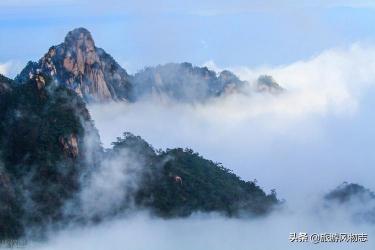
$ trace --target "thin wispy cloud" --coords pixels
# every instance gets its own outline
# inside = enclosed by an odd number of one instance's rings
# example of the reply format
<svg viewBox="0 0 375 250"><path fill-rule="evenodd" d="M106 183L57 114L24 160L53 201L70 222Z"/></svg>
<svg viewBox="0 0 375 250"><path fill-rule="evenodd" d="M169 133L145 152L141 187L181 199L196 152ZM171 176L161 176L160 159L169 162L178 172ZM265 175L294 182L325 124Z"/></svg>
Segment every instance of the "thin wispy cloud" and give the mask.
<svg viewBox="0 0 375 250"><path fill-rule="evenodd" d="M6 75L8 74L9 64L7 63L2 63L4 64L0 64L0 74Z"/></svg>
<svg viewBox="0 0 375 250"><path fill-rule="evenodd" d="M4 75L8 77L13 78L18 74L24 65L23 64L23 63L16 61L7 61L9 62L1 63L0 64L0 74Z"/></svg>

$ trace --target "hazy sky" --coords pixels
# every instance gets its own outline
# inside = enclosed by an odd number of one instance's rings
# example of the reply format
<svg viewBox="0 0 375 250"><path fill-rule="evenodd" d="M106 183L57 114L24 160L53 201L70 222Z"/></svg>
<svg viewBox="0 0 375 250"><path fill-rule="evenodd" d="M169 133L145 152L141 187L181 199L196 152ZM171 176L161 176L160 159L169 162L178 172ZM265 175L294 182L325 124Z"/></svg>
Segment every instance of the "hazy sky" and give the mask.
<svg viewBox="0 0 375 250"><path fill-rule="evenodd" d="M328 48L343 46L359 41L372 42L375 37L373 26L375 19L375 5L373 1L318 1L309 0L263 1L240 0L228 1L219 0L185 1L131 1L109 0L105 1L89 0L57 0L53 1L41 0L1 0L0 5L0 64L6 64L6 73L12 77L29 60L38 60L50 46L62 42L66 33L73 28L82 26L87 28L92 32L98 46L107 50L117 61L132 73L145 66L168 62L178 62L187 61L200 65L211 59L222 67L241 65L273 65L286 64L315 55Z"/></svg>

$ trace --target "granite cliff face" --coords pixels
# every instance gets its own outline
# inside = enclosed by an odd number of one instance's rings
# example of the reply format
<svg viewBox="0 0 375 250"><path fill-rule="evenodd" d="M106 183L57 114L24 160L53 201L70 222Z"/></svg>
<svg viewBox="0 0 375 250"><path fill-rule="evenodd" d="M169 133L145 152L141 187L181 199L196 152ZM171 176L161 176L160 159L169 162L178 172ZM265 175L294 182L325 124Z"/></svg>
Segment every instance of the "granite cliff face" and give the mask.
<svg viewBox="0 0 375 250"><path fill-rule="evenodd" d="M33 62L29 62L22 72L16 77L16 81L22 83L39 73L49 76L60 84L73 90L79 95L89 102L103 102L113 100L129 100L131 90L131 86L127 72L108 54L102 49L96 47L90 32L83 28L78 28L68 33L63 43L56 46L52 46L46 54L40 59L38 63Z"/></svg>

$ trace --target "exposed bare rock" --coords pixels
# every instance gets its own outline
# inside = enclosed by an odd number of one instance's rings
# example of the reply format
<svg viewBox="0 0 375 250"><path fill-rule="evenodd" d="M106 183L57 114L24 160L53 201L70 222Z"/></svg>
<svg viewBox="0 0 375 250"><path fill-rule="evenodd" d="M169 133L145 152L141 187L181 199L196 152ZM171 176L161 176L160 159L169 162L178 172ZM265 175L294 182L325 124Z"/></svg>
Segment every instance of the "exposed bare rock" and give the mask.
<svg viewBox="0 0 375 250"><path fill-rule="evenodd" d="M260 75L256 83L256 91L261 92L265 92L273 94L278 94L285 90L274 80L272 76L266 75Z"/></svg>
<svg viewBox="0 0 375 250"><path fill-rule="evenodd" d="M239 91L240 88L245 84L248 82L242 81L234 74L231 71L225 70L221 72L218 78L223 90L222 91L223 94L231 94Z"/></svg>
<svg viewBox="0 0 375 250"><path fill-rule="evenodd" d="M59 142L65 154L66 155L72 158L77 158L79 153L78 140L76 135L72 134L71 134L67 136L62 136L59 138Z"/></svg>
<svg viewBox="0 0 375 250"><path fill-rule="evenodd" d="M78 28L68 33L63 43L59 45L51 47L47 53L40 59L38 63L29 62L22 72L16 77L16 81L21 82L31 78L36 74L41 73L51 77L60 84L72 89L87 101L102 102L113 100L129 100L131 87L128 74L114 59L103 50L96 47L90 32L83 28Z"/></svg>
<svg viewBox="0 0 375 250"><path fill-rule="evenodd" d="M44 77L40 75L36 75L35 78L35 80L36 86L38 90L42 90L45 86L46 84L45 79Z"/></svg>

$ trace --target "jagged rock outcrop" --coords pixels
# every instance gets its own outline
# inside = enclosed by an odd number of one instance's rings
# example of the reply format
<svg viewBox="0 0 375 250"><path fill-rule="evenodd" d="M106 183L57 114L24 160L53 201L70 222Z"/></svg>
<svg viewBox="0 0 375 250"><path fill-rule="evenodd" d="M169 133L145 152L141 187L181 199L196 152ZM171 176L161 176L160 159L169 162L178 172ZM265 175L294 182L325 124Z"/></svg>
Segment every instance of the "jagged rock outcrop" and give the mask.
<svg viewBox="0 0 375 250"><path fill-rule="evenodd" d="M77 158L79 154L79 145L77 136L74 134L70 134L66 136L60 136L59 138L59 142L63 150L65 155L73 158Z"/></svg>
<svg viewBox="0 0 375 250"><path fill-rule="evenodd" d="M210 70L206 67L200 67L194 66L190 63L168 63L170 64L161 65L154 67L148 67L134 75L134 94L135 98L146 98L152 95L164 96L175 100L189 102L200 101L204 101L211 97L216 97L228 93L230 93L241 87L245 82L241 80L231 72L226 70L221 72L218 77L216 72Z"/></svg>
<svg viewBox="0 0 375 250"><path fill-rule="evenodd" d="M131 90L130 77L124 69L108 54L102 49L96 47L90 32L83 28L78 28L68 33L63 43L56 46L52 46L44 56L40 59L38 63L33 62L29 62L19 75L14 79L21 84L39 73L49 76L60 84L73 90L87 101L102 102L113 100L129 100Z"/></svg>
<svg viewBox="0 0 375 250"><path fill-rule="evenodd" d="M46 85L46 81L44 77L41 75L35 75L35 84L37 88L39 91L43 89L44 89L45 85Z"/></svg>
<svg viewBox="0 0 375 250"><path fill-rule="evenodd" d="M262 75L258 77L255 88L257 92L264 92L274 94L278 94L284 91L284 89L276 82L272 76L266 75Z"/></svg>

